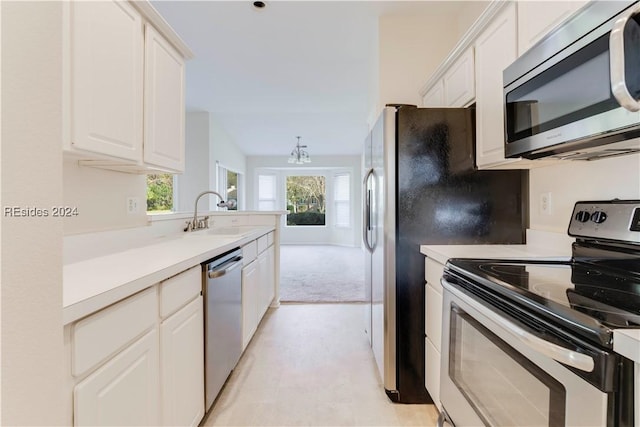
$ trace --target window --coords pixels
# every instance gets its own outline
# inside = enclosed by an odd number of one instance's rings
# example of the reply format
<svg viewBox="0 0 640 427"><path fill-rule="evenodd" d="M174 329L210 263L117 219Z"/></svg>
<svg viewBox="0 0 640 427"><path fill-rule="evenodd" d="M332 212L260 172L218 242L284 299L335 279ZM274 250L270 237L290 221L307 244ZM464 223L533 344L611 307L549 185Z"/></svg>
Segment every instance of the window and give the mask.
<svg viewBox="0 0 640 427"><path fill-rule="evenodd" d="M147 213L160 213L169 212L173 211L174 178L172 174L152 174L147 176Z"/></svg>
<svg viewBox="0 0 640 427"><path fill-rule="evenodd" d="M276 200L276 185L277 179L276 175L258 175L258 210L263 211L272 211L277 209Z"/></svg>
<svg viewBox="0 0 640 427"><path fill-rule="evenodd" d="M237 210L238 206L237 207L238 199L238 173L230 171L227 171L227 175L226 192L227 201L232 200L236 202L235 206L232 208L228 208L228 210Z"/></svg>
<svg viewBox="0 0 640 427"><path fill-rule="evenodd" d="M290 226L325 226L325 212L326 188L324 176L288 176L286 179L286 189L287 209L290 213L287 216L287 225Z"/></svg>
<svg viewBox="0 0 640 427"><path fill-rule="evenodd" d="M241 179L241 174L230 170L217 164L218 181L217 186L217 191L223 196L225 201L233 200L237 204L232 208L230 207L226 210L238 210L239 206L239 186Z"/></svg>
<svg viewBox="0 0 640 427"><path fill-rule="evenodd" d="M334 176L334 197L335 219L335 227L351 227L350 196L350 173L345 173Z"/></svg>

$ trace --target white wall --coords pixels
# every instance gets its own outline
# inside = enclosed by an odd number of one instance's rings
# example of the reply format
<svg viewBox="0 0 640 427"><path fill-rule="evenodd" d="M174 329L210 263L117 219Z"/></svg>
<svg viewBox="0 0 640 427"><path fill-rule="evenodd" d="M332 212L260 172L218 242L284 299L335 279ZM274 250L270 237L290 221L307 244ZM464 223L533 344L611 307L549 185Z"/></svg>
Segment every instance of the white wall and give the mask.
<svg viewBox="0 0 640 427"><path fill-rule="evenodd" d="M218 164L227 169L241 174L246 177L246 156L242 150L237 146L233 137L229 135L216 119L214 112L210 116L209 128L210 126L210 170L209 175L212 188L216 188L218 184L215 165ZM215 204L219 201L210 196L210 208L215 210ZM240 192L239 196L240 208L243 209L242 200L246 200Z"/></svg>
<svg viewBox="0 0 640 427"><path fill-rule="evenodd" d="M551 166L534 169L530 170L530 229L552 231L566 234L573 207L576 201L585 200L605 200L614 198L625 199L640 199L640 155L629 155L616 158L605 159L589 162L569 162ZM540 206L540 193L552 192L551 215L542 214Z"/></svg>
<svg viewBox="0 0 640 427"><path fill-rule="evenodd" d="M384 16L379 19L379 97L376 111L380 111L386 103L395 103L420 104L419 90L427 78L443 60L458 40L459 36L455 16L437 13L432 15L400 16Z"/></svg>
<svg viewBox="0 0 640 427"><path fill-rule="evenodd" d="M2 351L1 362L1 424L9 426L28 425L65 425L67 409L62 393L64 367L67 362L64 356L62 320L62 252L63 230L62 220L51 216L12 218L2 215L1 321ZM62 29L61 2L4 2L0 3L1 24L2 100L1 194L3 206L35 207L45 209L62 204L62 117L61 110L62 80L61 41Z"/></svg>
<svg viewBox="0 0 640 427"><path fill-rule="evenodd" d="M203 191L210 190L216 190L218 183L216 168L217 164L235 172L246 175L246 157L243 151L239 149L233 137L224 130L217 120L214 113L204 112L188 112L186 118L186 157L185 172L177 177L176 181L178 190L177 201L175 205L176 211L183 211L193 212L196 196ZM214 196L205 196L199 204L199 209L207 209L216 210L216 203L220 201Z"/></svg>
<svg viewBox="0 0 640 427"><path fill-rule="evenodd" d="M210 131L211 161L217 161L223 166L231 170L244 173L246 172L246 155L236 144L235 140L221 125L216 119L215 112L210 115Z"/></svg>
<svg viewBox="0 0 640 427"><path fill-rule="evenodd" d="M458 34L457 39L460 39L467 31L491 2L487 1L465 1L463 7L459 11L457 15L457 30Z"/></svg>
<svg viewBox="0 0 640 427"><path fill-rule="evenodd" d="M185 129L185 148L186 152L185 163L185 172L177 176L176 181L176 199L174 202L174 208L176 212L193 211L195 199L200 192L210 189L209 174L209 113L205 112L191 112L186 114Z"/></svg>
<svg viewBox="0 0 640 427"><path fill-rule="evenodd" d="M94 168L83 166L79 166L77 160L65 159L63 167L64 206L77 207L78 216L64 218L64 231L66 235L145 226L147 222L146 209L146 175L137 175ZM137 213L130 215L127 211L127 197L136 197L139 203Z"/></svg>
<svg viewBox="0 0 640 427"><path fill-rule="evenodd" d="M281 232L281 244L335 244L349 246L359 246L361 221L361 156L312 156L312 163L301 165L291 165L287 163L287 155L283 156L247 156L247 170L248 184L247 201L248 209L257 209L256 203L257 197L257 177L259 173L277 172L278 179L279 203L278 209L286 209L285 190L287 175L317 174L326 176L327 204L326 226L292 227L286 227L286 218L284 217ZM332 212L333 174L347 170L351 175L351 228L339 228L334 226Z"/></svg>

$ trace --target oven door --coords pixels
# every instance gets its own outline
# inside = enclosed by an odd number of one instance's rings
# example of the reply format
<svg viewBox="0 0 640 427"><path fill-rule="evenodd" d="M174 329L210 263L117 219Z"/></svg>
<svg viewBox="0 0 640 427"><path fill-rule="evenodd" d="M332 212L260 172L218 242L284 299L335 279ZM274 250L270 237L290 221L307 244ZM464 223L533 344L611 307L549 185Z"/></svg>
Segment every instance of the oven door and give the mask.
<svg viewBox="0 0 640 427"><path fill-rule="evenodd" d="M511 321L507 317L443 279L444 299L441 374L441 403L454 426L498 426L513 425L558 426L606 426L608 395L584 380L558 361L569 364L576 369L588 371L594 369L594 360L587 355L570 350L544 340Z"/></svg>
<svg viewBox="0 0 640 427"><path fill-rule="evenodd" d="M559 34L537 46L514 63L513 69L526 73L513 80L509 68L505 72L505 83L504 96L506 136L505 152L507 157L521 156L535 158L598 145L597 138L608 134L610 139L607 143L619 141L629 137L622 134L639 128L640 122L637 100L640 96L640 81L637 71L640 67L640 7L635 5L576 41ZM564 43L568 46L554 55L550 55ZM624 18L623 26L616 31L616 24ZM582 16L589 17L588 8ZM566 33L573 32L569 24ZM572 22L574 27L580 22Z"/></svg>

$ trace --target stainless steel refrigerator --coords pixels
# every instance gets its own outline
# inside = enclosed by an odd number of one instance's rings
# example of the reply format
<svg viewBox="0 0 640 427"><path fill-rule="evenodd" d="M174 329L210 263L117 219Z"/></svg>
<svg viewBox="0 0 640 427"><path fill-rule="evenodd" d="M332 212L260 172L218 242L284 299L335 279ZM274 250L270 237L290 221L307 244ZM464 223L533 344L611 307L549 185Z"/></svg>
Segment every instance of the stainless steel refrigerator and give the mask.
<svg viewBox="0 0 640 427"><path fill-rule="evenodd" d="M386 107L365 142L363 194L363 243L367 251L365 273L366 293L369 301L366 311L365 327L386 392L392 401L406 403L423 403L432 401L425 388L425 260L419 249L422 244L449 244L524 243L528 198L528 172L519 170L479 171L475 168L475 118L473 109L453 108L418 108L414 106L394 105Z"/></svg>

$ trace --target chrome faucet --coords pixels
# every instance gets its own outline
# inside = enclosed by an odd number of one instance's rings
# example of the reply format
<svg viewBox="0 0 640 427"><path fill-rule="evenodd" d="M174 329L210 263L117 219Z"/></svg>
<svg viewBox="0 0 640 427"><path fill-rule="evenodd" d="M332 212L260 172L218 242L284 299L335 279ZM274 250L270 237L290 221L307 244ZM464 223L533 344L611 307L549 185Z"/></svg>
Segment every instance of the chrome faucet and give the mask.
<svg viewBox="0 0 640 427"><path fill-rule="evenodd" d="M200 229L209 228L209 224L208 222L209 218L210 217L206 216L201 219L198 219L197 213L198 203L201 197L207 194L213 194L217 196L221 201L216 205L219 207L233 207L234 204L229 202L225 202L223 198L219 193L214 191L209 190L201 193L197 196L195 203L194 212L194 216L192 221L187 221L187 227L183 230L186 232L191 231L195 231Z"/></svg>

